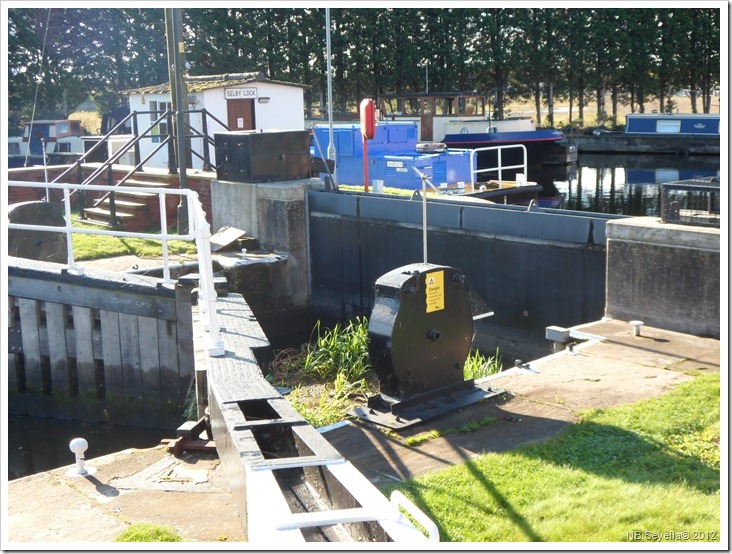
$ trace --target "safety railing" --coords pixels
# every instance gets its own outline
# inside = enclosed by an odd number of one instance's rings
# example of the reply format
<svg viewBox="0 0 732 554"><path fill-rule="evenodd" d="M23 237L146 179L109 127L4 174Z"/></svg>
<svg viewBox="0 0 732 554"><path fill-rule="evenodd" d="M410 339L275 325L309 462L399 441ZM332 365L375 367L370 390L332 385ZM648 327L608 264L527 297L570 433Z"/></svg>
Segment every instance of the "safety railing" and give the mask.
<svg viewBox="0 0 732 554"><path fill-rule="evenodd" d="M161 241L163 257L163 282L173 284L170 274L168 240L192 240L196 242L199 271L199 285L198 306L205 336L207 353L211 356L223 356L225 352L216 311L216 293L214 284L210 243L211 231L197 193L189 189L145 188L146 192L157 194L159 198L161 229L160 234L150 233L128 232L117 230L73 227L72 223L71 192L81 187L77 184L8 181L8 186L35 188L62 189L65 215L65 227L30 224L8 223L8 229L45 231L66 234L67 252L67 269L71 274L84 275L84 268L76 264L74 258L72 238L73 234L92 234L157 240ZM172 235L167 232L166 224L167 220L165 196L171 194L187 197L188 221L188 233ZM102 191L135 192L140 190L135 187L93 185L83 185L84 191Z"/></svg>
<svg viewBox="0 0 732 554"><path fill-rule="evenodd" d="M502 183L503 177L503 171L513 169L522 169L524 177L527 175L527 153L525 145L521 144L515 145L504 145L478 148L471 151L470 166L470 170L471 180L474 185L478 180L478 175L482 173L494 172L498 171L498 181ZM497 151L497 166L477 169L477 157L480 152ZM504 166L502 163L502 157L504 150L521 149L523 154L523 163L519 164L509 165Z"/></svg>
<svg viewBox="0 0 732 554"><path fill-rule="evenodd" d="M665 183L661 184L660 206L661 218L664 223L670 223L720 228L721 222L721 207L720 182L718 177L708 177Z"/></svg>

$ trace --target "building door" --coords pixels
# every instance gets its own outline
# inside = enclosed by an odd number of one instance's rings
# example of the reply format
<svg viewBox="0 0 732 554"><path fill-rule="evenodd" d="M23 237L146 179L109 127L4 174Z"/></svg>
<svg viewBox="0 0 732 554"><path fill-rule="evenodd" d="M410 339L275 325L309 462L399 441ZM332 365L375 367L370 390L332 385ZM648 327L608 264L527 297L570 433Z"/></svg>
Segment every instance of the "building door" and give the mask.
<svg viewBox="0 0 732 554"><path fill-rule="evenodd" d="M228 125L231 131L254 130L256 124L255 120L254 103L254 99L235 99L231 100L227 100L227 108Z"/></svg>

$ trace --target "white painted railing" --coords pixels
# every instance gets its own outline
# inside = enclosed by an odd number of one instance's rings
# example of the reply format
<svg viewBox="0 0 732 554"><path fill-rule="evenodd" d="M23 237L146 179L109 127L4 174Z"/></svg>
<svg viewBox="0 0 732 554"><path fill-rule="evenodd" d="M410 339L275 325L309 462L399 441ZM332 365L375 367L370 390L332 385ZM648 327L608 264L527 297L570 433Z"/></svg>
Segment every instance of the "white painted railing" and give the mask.
<svg viewBox="0 0 732 554"><path fill-rule="evenodd" d="M34 230L65 233L67 245L67 268L70 273L83 275L85 270L74 261L72 234L89 234L158 240L162 242L164 283L172 283L168 257L168 240L192 240L196 241L199 270L199 310L205 333L207 354L211 356L223 356L225 351L216 312L216 293L214 285L210 244L211 231L197 193L189 189L145 188L145 192L159 195L161 229L160 234L129 232L107 229L83 228L73 227L70 195L70 191L81 187L77 184L25 182L26 181L8 181L8 186L28 188L62 189L64 193L65 227L30 224L8 223L8 229ZM189 226L188 234L172 235L167 232L167 222L165 195L171 194L187 197L188 222ZM84 185L84 191L127 192L141 192L139 187Z"/></svg>
<svg viewBox="0 0 732 554"><path fill-rule="evenodd" d="M502 174L503 170L514 169L523 169L524 181L527 174L527 151L525 145L521 144L515 145L507 145L487 147L478 148L471 151L470 166L470 172L472 185L478 182L478 174L494 171L498 170L498 182L502 181ZM497 150L497 166L481 169L477 169L477 154L480 152L491 151ZM502 151L510 149L521 149L523 152L523 163L514 165L506 166L502 165Z"/></svg>

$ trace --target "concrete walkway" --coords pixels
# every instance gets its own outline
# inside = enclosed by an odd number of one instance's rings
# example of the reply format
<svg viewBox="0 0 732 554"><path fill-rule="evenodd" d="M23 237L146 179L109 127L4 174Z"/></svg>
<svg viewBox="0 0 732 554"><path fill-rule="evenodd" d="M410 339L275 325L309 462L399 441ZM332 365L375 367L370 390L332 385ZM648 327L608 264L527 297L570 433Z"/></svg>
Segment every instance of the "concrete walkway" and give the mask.
<svg viewBox="0 0 732 554"><path fill-rule="evenodd" d="M499 420L472 433L456 434L426 442L418 447L406 447L398 437L390 437L370 426L352 422L325 433L325 437L372 482L378 485L410 478L467 460L485 451L504 451L532 441L546 440L576 420L579 411L591 408L604 408L660 395L679 383L689 379L694 371L720 371L720 342L643 326L640 336L636 336L627 322L609 320L586 325L580 331L602 338L586 342L568 351L531 362L528 368L511 369L489 381L491 386L506 389L509 393L502 402L487 401L408 430L411 435L431 429L451 428L492 415ZM68 476L70 466L8 482L2 534L4 548L43 548L43 542L50 548L69 547L55 543L75 543L86 549L96 542L110 542L131 523L148 522L172 527L188 542L211 543L211 548L246 539L216 455L186 453L178 459L161 447L144 450L129 450L85 462L97 471L88 477Z"/></svg>

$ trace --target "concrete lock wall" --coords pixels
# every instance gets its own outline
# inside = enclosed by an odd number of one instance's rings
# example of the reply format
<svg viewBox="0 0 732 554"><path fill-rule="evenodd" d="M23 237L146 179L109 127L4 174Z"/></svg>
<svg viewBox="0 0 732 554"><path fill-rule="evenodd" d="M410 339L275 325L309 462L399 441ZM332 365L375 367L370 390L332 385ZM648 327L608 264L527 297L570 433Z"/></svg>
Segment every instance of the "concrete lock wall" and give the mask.
<svg viewBox="0 0 732 554"><path fill-rule="evenodd" d="M555 210L529 210L525 207L469 202L430 201L428 207L428 262L462 269L475 293L476 303L485 302L484 311L494 311L494 316L476 323L475 346L488 353L499 349L504 359L513 361L513 356L535 359L550 352L551 346L545 337L545 327L552 325L571 326L600 319L604 312L606 222L619 216ZM308 194L308 217L311 265L311 306L316 315L346 318L361 314L369 316L373 306L375 281L383 274L403 265L422 261L422 201L373 195L333 194L313 191Z"/></svg>
<svg viewBox="0 0 732 554"><path fill-rule="evenodd" d="M264 183L246 183L214 180L211 184L212 220L212 230L216 232L224 227L233 227L245 231L247 235L257 239L260 249L283 253L282 262L287 266L284 272L272 265L266 275L269 298L277 301L270 307L279 310L309 306L307 239L305 217L305 195L307 190L323 186L318 178Z"/></svg>
<svg viewBox="0 0 732 554"><path fill-rule="evenodd" d="M661 223L657 218L643 217L608 223L606 316L623 320L641 320L648 325L699 336L720 338L720 229Z"/></svg>

